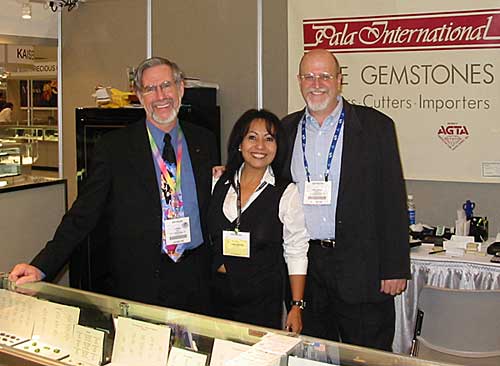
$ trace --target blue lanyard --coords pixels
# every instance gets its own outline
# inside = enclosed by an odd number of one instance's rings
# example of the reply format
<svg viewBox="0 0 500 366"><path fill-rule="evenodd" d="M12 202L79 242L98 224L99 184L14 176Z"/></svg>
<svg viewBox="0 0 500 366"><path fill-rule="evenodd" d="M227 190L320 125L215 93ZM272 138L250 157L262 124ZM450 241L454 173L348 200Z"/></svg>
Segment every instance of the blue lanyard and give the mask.
<svg viewBox="0 0 500 366"><path fill-rule="evenodd" d="M328 181L328 177L329 175L334 153L340 133L342 126L344 122L344 110L343 108L340 117L337 123L336 129L331 143L327 160L327 164L326 169L324 174L325 178L325 181ZM304 115L302 122L302 147L304 164L305 172L306 170L307 181L310 182L310 173L307 159L306 154L306 116Z"/></svg>

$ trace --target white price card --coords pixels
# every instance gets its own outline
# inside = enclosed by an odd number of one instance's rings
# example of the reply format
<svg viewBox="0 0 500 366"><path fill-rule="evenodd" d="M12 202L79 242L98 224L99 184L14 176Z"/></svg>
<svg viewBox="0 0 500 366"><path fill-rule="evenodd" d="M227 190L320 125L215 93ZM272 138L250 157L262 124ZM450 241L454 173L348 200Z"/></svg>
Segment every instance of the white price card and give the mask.
<svg viewBox="0 0 500 366"><path fill-rule="evenodd" d="M230 341L218 339L215 338L210 361L210 366L225 366L225 362L235 358L242 353L248 350L250 346Z"/></svg>
<svg viewBox="0 0 500 366"><path fill-rule="evenodd" d="M131 365L164 366L167 361L171 330L168 326L155 324L128 318L119 317L116 322L116 329L112 357L112 365Z"/></svg>
<svg viewBox="0 0 500 366"><path fill-rule="evenodd" d="M290 352L295 346L301 342L301 339L294 337L285 336L272 333L267 333L262 339L252 347L269 353L284 355Z"/></svg>
<svg viewBox="0 0 500 366"><path fill-rule="evenodd" d="M12 345L31 338L33 329L33 313L32 309L33 305L37 300L29 296L23 295L10 291L4 289L0 289L0 344Z"/></svg>
<svg viewBox="0 0 500 366"><path fill-rule="evenodd" d="M226 362L224 365L227 366L279 366L280 364L281 356L279 355L270 353L251 347L250 349L242 353L235 358Z"/></svg>
<svg viewBox="0 0 500 366"><path fill-rule="evenodd" d="M207 355L188 350L176 347L172 347L168 360L167 366L205 366L207 359Z"/></svg>
<svg viewBox="0 0 500 366"><path fill-rule="evenodd" d="M92 365L100 365L102 360L105 332L91 328L79 325L76 325L74 329L72 347L70 355L74 361L80 362Z"/></svg>
<svg viewBox="0 0 500 366"><path fill-rule="evenodd" d="M315 366L332 365L329 363L323 362L305 359L294 356L289 356L288 361L288 366ZM334 364L336 365L338 366L338 364Z"/></svg>
<svg viewBox="0 0 500 366"><path fill-rule="evenodd" d="M76 307L59 304L46 301L38 300L34 308L34 322L33 339L37 339L43 342L56 346L65 352L69 353L71 346L74 326L78 324L80 309Z"/></svg>

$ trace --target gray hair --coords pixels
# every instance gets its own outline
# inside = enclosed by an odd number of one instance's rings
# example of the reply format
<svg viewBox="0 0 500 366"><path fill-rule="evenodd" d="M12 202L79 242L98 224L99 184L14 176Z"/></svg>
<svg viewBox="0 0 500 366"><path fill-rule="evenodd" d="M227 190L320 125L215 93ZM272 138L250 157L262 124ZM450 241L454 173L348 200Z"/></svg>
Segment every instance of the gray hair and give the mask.
<svg viewBox="0 0 500 366"><path fill-rule="evenodd" d="M134 89L136 92L140 92L143 86L142 83L142 79L144 71L152 67L163 65L167 65L171 68L174 78L176 84L179 85L184 78L184 74L183 73L176 63L169 60L165 58L159 57L153 57L146 59L140 63L135 72L134 79Z"/></svg>

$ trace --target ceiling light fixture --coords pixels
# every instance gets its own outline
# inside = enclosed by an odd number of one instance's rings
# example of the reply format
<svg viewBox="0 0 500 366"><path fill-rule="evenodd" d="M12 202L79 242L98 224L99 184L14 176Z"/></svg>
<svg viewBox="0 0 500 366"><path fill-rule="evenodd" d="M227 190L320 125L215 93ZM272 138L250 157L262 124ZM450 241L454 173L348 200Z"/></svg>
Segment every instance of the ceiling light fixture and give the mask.
<svg viewBox="0 0 500 366"><path fill-rule="evenodd" d="M25 19L31 19L32 15L32 7L29 1L22 3L22 18Z"/></svg>

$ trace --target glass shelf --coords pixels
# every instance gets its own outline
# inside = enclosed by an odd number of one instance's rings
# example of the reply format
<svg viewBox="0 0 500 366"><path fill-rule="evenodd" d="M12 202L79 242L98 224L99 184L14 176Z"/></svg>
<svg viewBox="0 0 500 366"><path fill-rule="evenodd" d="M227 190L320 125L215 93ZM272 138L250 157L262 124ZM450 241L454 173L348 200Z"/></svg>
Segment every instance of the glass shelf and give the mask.
<svg viewBox="0 0 500 366"><path fill-rule="evenodd" d="M2 277L0 272L0 288L57 303L80 308L79 324L98 329L104 329L106 335L103 359L109 361L112 353L112 345L115 332L114 325L117 317L127 317L155 324L165 324L172 328L170 343L174 345L182 344L182 338L187 334L194 340L200 352L211 356L214 339L227 340L251 346L262 340L266 334L271 333L299 338L299 344L286 355L281 356L280 365L287 365L289 355L323 362L327 364L336 363L342 365L380 366L384 365L425 366L436 366L445 364L365 348L318 339L306 336L299 336L280 330L275 330L161 307L121 299L42 282L27 284L17 287L7 280L6 274ZM54 365L62 365L61 361L52 361L5 345L0 347L0 363L13 358L24 362L29 365L41 364ZM2 310L0 306L0 319Z"/></svg>

